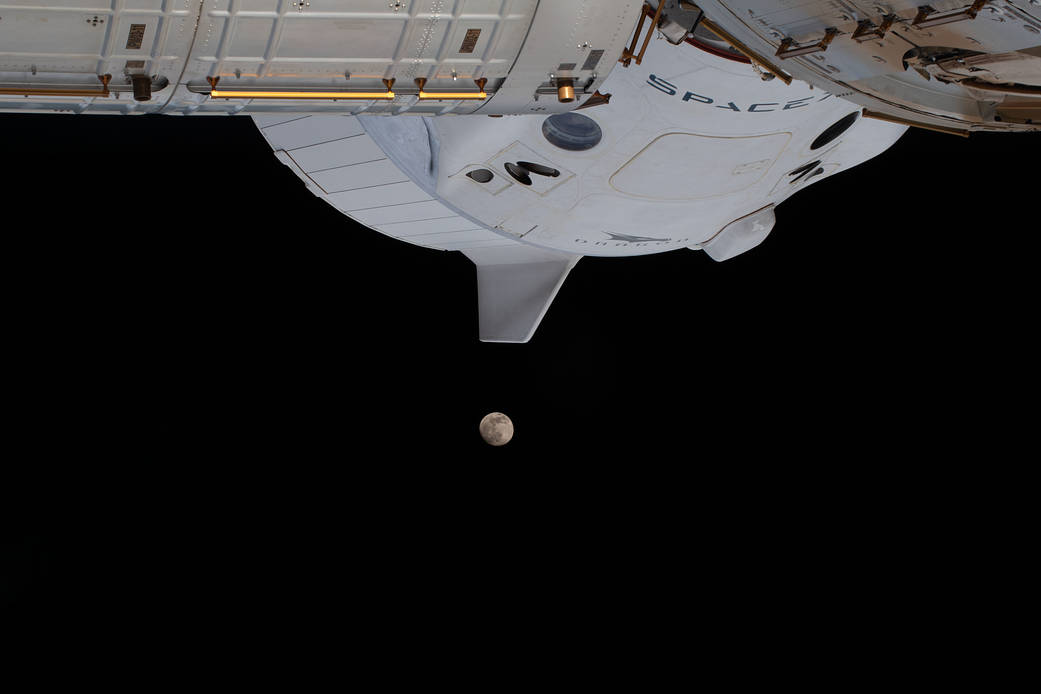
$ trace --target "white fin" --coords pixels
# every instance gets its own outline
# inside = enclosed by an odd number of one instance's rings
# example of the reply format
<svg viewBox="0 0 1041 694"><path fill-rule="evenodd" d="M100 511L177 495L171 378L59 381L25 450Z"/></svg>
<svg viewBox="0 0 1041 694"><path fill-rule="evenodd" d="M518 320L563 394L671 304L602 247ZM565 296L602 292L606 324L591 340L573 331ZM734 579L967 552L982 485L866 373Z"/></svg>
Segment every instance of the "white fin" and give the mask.
<svg viewBox="0 0 1041 694"><path fill-rule="evenodd" d="M519 244L514 246L471 249L462 252L477 265L480 340L487 342L523 343L530 340L568 274L582 256L565 254Z"/></svg>

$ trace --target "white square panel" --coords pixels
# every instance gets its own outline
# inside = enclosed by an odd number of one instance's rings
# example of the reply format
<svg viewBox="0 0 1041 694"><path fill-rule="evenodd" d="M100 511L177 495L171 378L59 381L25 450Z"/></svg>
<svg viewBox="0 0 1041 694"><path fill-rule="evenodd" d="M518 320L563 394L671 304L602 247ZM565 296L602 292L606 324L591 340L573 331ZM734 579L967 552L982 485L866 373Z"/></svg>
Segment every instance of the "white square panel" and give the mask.
<svg viewBox="0 0 1041 694"><path fill-rule="evenodd" d="M228 58L264 57L276 22L273 18L239 17L232 30L233 34L227 54Z"/></svg>
<svg viewBox="0 0 1041 694"><path fill-rule="evenodd" d="M402 31L407 27L408 14L404 13L380 17L362 15L335 17L309 16L308 12L284 15L277 53L279 58L307 59L342 58L344 46L351 46L351 53L389 62L393 60L394 52L401 40ZM445 32L442 26L440 33Z"/></svg>

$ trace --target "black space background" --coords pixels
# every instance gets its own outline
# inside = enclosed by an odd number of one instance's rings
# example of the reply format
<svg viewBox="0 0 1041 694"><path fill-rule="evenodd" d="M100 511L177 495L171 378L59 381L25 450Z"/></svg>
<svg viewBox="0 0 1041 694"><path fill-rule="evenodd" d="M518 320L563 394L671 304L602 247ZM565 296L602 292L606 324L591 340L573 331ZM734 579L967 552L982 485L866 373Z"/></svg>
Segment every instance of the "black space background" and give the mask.
<svg viewBox="0 0 1041 694"><path fill-rule="evenodd" d="M360 557L366 584L413 595L408 577L427 570L454 537L478 558L501 542L522 552L553 536L552 562L608 540L635 549L654 541L625 529L629 523L699 528L700 543L739 522L752 498L808 522L829 517L869 488L882 516L909 488L938 499L949 484L1013 483L1028 455L1008 443L1033 426L1035 290L1032 248L1037 229L1039 135L975 135L969 140L914 130L878 158L813 186L779 206L773 234L756 250L722 264L687 250L641 258L583 259L572 272L529 345L497 345L478 342L475 271L465 256L413 247L360 227L312 195L274 157L249 118L3 116L3 250L9 471L30 471L44 510L14 523L5 591L14 612L43 624L74 614L152 619L134 606L162 602L171 615L191 603L234 604L240 617L270 598L282 610L352 610L329 597L358 575L331 566L346 556ZM515 421L515 440L499 450L483 444L476 430L481 416L497 409ZM473 582L523 568L496 562L482 568ZM724 499L734 501L731 511L710 518L706 510ZM284 579L297 597L269 598ZM387 543L386 528L410 529ZM6 483L15 498L27 489Z"/></svg>
<svg viewBox="0 0 1041 694"><path fill-rule="evenodd" d="M719 265L700 252L674 252L641 258L583 258L563 287L532 342L524 346L484 344L477 341L475 271L465 256L413 247L360 227L312 195L275 159L248 118L5 116L5 253L9 293L9 345L33 359L18 365L35 386L23 417L56 424L53 434L81 421L115 452L135 457L284 455L290 458L387 461L414 455L545 461L556 453L628 447L651 459L668 453L682 459L697 443L815 448L820 421L855 437L875 429L875 416L898 428L915 401L959 398L960 385L983 375L978 366L1021 327L1010 312L1024 300L1012 267L1036 232L1037 177L1014 166L1036 164L1041 142L1036 135L976 135L969 140L913 130L881 157L815 185L779 206L776 230L756 251ZM512 416L518 434L504 450L486 447L475 431L481 416L496 409ZM865 420L867 401L886 403Z"/></svg>

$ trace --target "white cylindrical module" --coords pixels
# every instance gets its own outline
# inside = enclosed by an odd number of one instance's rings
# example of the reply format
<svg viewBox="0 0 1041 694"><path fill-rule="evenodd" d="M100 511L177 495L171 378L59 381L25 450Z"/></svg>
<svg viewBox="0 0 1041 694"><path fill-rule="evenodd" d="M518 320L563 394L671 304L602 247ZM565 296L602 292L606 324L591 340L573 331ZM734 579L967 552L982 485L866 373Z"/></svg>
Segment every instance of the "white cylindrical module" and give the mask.
<svg viewBox="0 0 1041 694"><path fill-rule="evenodd" d="M869 116L967 136L970 131L1035 131L1041 129L1041 9L1034 0L890 0L885 3L836 3L830 0L810 0L782 9L772 0L697 0L706 16L746 49L770 60L791 76L842 96L866 109Z"/></svg>
<svg viewBox="0 0 1041 694"><path fill-rule="evenodd" d="M414 0L395 4L380 0L313 0L305 4L276 0L188 0L182 3L142 0L100 11L30 0L3 11L0 21L0 110L96 113L308 113L426 115L483 113L492 115L571 110L603 84L631 38L643 4L641 0L575 0L541 3L536 0ZM558 79L571 80L576 92L574 101L558 101L555 84ZM107 89L100 88L99 77L111 75Z"/></svg>

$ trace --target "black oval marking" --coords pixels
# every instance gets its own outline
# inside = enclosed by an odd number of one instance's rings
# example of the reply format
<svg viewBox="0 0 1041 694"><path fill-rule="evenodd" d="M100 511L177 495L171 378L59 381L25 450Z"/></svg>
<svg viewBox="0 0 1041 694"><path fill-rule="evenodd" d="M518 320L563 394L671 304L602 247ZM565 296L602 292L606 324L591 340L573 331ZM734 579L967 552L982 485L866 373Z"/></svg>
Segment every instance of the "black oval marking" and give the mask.
<svg viewBox="0 0 1041 694"><path fill-rule="evenodd" d="M789 183L794 184L809 173L813 168L818 166L821 162L820 160L816 160L800 167L790 172L788 176L795 176ZM810 174L811 177L817 174Z"/></svg>
<svg viewBox="0 0 1041 694"><path fill-rule="evenodd" d="M551 167L535 163L523 161L519 161L517 164L532 173L543 176L552 177L558 177L560 174L559 170Z"/></svg>
<svg viewBox="0 0 1041 694"><path fill-rule="evenodd" d="M490 170L481 168L483 169L476 169L467 173L466 175L478 183L487 183L492 180L494 174Z"/></svg>
<svg viewBox="0 0 1041 694"><path fill-rule="evenodd" d="M520 183L528 186L532 185L532 181L527 170L513 163L508 162L504 164L504 166L507 172L513 178Z"/></svg>
<svg viewBox="0 0 1041 694"><path fill-rule="evenodd" d="M824 130L813 142L810 147L811 150L816 150L830 143L836 139L852 126L859 116L859 112L852 112Z"/></svg>

